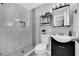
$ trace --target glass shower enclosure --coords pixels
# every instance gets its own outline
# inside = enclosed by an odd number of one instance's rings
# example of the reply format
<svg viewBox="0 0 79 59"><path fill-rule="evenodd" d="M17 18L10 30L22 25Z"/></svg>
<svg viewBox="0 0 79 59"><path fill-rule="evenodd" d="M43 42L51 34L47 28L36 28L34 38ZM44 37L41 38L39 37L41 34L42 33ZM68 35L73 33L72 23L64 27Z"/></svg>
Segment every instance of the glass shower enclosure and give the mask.
<svg viewBox="0 0 79 59"><path fill-rule="evenodd" d="M33 49L32 42L32 33L31 26L31 22L28 15L29 15L28 12L28 10L23 7L19 4L13 3L1 3L0 6L0 55L6 56L10 55L14 55L12 56L17 55L18 56L19 55L23 55L32 49Z"/></svg>

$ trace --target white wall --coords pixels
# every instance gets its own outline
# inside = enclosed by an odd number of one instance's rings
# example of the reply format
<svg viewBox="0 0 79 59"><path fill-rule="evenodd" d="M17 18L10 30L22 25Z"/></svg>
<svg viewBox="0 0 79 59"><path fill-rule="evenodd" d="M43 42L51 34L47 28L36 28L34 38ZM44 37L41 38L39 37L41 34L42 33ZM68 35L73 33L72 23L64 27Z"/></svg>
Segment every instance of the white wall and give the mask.
<svg viewBox="0 0 79 59"><path fill-rule="evenodd" d="M64 34L62 33L68 34L69 30L71 30L71 27L62 27L56 28L54 27L53 29L53 26L48 26L40 27L40 16L46 12L51 10L52 12L52 7L55 3L54 4L50 3L51 4L48 3L46 4L44 4L36 8L35 9L36 13L35 11L36 15L36 41L39 42L40 40L40 35L42 33L38 31L41 31L44 27L46 29L46 33L49 34L57 34L55 33ZM48 31L52 30L51 31L51 32Z"/></svg>
<svg viewBox="0 0 79 59"><path fill-rule="evenodd" d="M67 27L61 28L62 27L58 28L53 28L50 26L46 26L41 28L39 25L40 25L39 21L40 23L40 17L39 16L50 9L51 8L53 4L45 4L39 7L37 7L35 11L37 12L35 12L36 14L36 20L35 18L36 22L36 43L39 43L40 39L40 36L41 32L40 34L41 29L45 28L47 31L47 34L52 34L56 33L54 34L59 33L64 33L68 34L66 33L70 31L68 30L72 30L73 31L73 35L75 35L79 36L79 4L76 4L72 3L70 7L70 12L71 10L70 15L70 21L71 27ZM79 56L79 44L76 40L75 45L75 55L78 56ZM77 14L73 14L74 9L78 9L78 13ZM49 28L53 31L51 32L48 31L49 29Z"/></svg>
<svg viewBox="0 0 79 59"><path fill-rule="evenodd" d="M48 3L46 4L44 4L36 8L35 9L35 21L36 25L35 23L36 27L36 44L38 44L40 40L40 33L41 35L40 31L41 27L40 29L40 15L49 10L51 9L49 8L53 5L50 3L51 4Z"/></svg>
<svg viewBox="0 0 79 59"><path fill-rule="evenodd" d="M43 4L44 3L20 3L18 4L22 6L26 9L31 10Z"/></svg>
<svg viewBox="0 0 79 59"><path fill-rule="evenodd" d="M79 4L76 4L74 7L74 9L77 9L77 13L73 13L73 20L74 18L73 23L73 30L76 36L79 36Z"/></svg>
<svg viewBox="0 0 79 59"><path fill-rule="evenodd" d="M79 3L77 4L75 4L73 10L77 9L77 13L73 13L73 28L74 36L79 37ZM75 52L76 56L79 56L79 44L76 40L75 45Z"/></svg>

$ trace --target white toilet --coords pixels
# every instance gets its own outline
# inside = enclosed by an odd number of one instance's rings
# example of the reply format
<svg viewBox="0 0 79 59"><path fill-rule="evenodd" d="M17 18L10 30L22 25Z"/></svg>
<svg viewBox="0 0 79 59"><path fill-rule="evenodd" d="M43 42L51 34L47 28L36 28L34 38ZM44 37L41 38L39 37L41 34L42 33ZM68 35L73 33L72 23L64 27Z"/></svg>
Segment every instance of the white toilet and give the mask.
<svg viewBox="0 0 79 59"><path fill-rule="evenodd" d="M50 36L48 35L41 35L41 43L40 43L36 45L34 50L35 52L38 56L42 56L46 55L47 43L48 45Z"/></svg>

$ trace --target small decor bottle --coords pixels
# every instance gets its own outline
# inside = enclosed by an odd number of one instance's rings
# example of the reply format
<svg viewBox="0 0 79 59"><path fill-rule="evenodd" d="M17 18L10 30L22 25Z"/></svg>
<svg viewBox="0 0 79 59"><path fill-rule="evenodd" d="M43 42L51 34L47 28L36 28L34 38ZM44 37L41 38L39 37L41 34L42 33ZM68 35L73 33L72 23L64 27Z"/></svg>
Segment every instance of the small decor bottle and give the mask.
<svg viewBox="0 0 79 59"><path fill-rule="evenodd" d="M69 32L69 36L72 36L72 32L70 30Z"/></svg>
<svg viewBox="0 0 79 59"><path fill-rule="evenodd" d="M44 29L42 29L42 34L46 35L46 30Z"/></svg>

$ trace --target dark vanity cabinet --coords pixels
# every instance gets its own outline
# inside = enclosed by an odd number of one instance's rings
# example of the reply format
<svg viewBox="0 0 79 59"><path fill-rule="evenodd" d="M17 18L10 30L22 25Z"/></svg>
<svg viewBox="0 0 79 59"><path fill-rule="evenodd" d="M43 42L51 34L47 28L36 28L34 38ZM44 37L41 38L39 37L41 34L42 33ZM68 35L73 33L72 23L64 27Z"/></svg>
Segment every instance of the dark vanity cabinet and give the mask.
<svg viewBox="0 0 79 59"><path fill-rule="evenodd" d="M55 39L51 38L51 56L75 56L75 42L69 41L71 42L63 43L57 42Z"/></svg>

